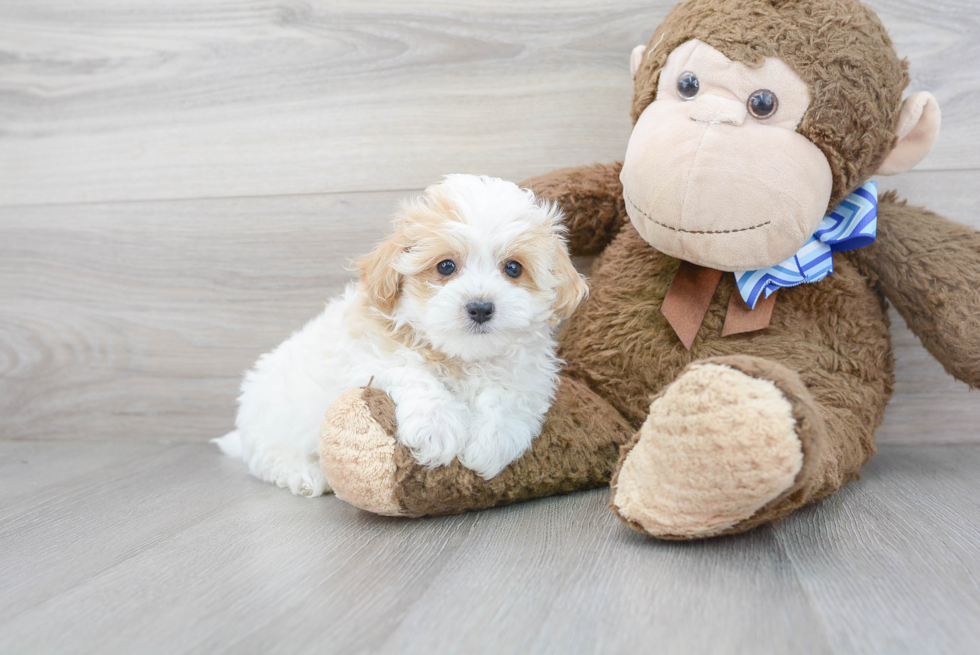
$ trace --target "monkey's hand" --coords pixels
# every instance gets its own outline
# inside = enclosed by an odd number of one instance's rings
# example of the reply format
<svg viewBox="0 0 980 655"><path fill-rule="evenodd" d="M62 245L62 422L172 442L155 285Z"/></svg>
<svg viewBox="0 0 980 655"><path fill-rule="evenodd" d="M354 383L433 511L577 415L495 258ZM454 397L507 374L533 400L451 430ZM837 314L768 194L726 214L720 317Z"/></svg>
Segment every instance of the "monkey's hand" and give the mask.
<svg viewBox="0 0 980 655"><path fill-rule="evenodd" d="M884 199L878 207L878 236L875 244L849 252L854 261L880 283L886 295L930 353L941 363L949 374L973 387L980 387L980 232L956 223L927 210Z"/></svg>
<svg viewBox="0 0 980 655"><path fill-rule="evenodd" d="M556 202L565 214L568 231L568 243L571 254L575 256L591 256L599 254L611 241L625 222L629 220L625 209L622 184L618 181L622 163L618 162L610 165L598 164L562 169L522 181L521 186L531 188L540 198Z"/></svg>

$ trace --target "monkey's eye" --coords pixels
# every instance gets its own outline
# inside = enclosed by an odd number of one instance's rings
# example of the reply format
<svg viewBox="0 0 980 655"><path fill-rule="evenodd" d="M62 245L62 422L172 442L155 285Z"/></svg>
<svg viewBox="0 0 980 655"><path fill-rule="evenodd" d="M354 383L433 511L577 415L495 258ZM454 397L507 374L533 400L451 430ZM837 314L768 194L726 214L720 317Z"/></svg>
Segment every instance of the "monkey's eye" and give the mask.
<svg viewBox="0 0 980 655"><path fill-rule="evenodd" d="M454 261L448 259L442 261L437 264L436 269L439 275L444 277L448 277L453 274L456 270L456 265Z"/></svg>
<svg viewBox="0 0 980 655"><path fill-rule="evenodd" d="M776 113L778 106L778 100L775 94L768 90L758 90L751 95L747 103L747 107L750 114L757 119L765 119L769 118Z"/></svg>
<svg viewBox="0 0 980 655"><path fill-rule="evenodd" d="M523 269L522 265L516 261L513 260L506 262L503 268L504 272L510 277L516 279L521 276Z"/></svg>
<svg viewBox="0 0 980 655"><path fill-rule="evenodd" d="M699 80L693 72L684 72L679 77L677 85L678 92L681 98L685 100L693 99L698 93L700 88Z"/></svg>

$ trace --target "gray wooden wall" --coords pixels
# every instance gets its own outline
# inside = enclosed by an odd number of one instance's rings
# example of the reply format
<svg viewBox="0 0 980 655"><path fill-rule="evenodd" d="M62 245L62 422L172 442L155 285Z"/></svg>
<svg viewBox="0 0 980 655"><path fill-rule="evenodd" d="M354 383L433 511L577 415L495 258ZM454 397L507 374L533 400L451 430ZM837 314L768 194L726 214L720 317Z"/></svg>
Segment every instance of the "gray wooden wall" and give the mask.
<svg viewBox="0 0 980 655"><path fill-rule="evenodd" d="M92 0L7 0L0 5L0 440L200 440L220 435L232 426L238 377L251 362L310 317L350 278L344 264L379 240L397 203L448 172L480 172L517 180L559 167L621 158L629 133L629 50L646 40L672 3L664 0L567 0L548 2L453 0L388 1ZM975 0L872 0L902 54L911 58L912 89L934 92L944 110L944 128L936 150L912 173L881 181L910 200L980 228L980 9ZM980 396L948 378L897 318L898 389L878 438L884 443L980 442Z"/></svg>

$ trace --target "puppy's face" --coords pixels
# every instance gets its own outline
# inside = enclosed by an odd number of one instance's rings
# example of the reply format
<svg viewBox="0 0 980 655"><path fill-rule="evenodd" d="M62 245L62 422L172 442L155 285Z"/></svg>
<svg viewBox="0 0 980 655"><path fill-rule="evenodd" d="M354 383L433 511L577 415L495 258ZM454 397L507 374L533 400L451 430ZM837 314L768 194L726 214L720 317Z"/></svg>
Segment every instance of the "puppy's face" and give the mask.
<svg viewBox="0 0 980 655"><path fill-rule="evenodd" d="M537 204L531 192L500 179L453 174L442 183L428 189L423 197L406 207L396 222L396 234L361 262L361 286L376 307L390 316L397 325L407 325L437 350L449 356L469 360L495 356L519 341L520 337L570 315L587 291L583 278L573 269L562 235L560 211Z"/></svg>

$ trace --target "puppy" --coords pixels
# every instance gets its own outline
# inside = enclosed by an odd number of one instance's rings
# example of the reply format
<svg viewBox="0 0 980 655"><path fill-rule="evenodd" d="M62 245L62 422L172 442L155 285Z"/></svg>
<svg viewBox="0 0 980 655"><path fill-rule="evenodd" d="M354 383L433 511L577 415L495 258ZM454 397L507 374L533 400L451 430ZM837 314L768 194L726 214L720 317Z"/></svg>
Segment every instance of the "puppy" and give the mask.
<svg viewBox="0 0 980 655"><path fill-rule="evenodd" d="M557 322L571 314L588 291L584 280L572 267L563 236L562 215L554 205L537 203L532 193L504 180L482 176L451 175L402 209L395 221L393 235L355 265L361 277L317 317L257 363L243 378L235 431L216 441L223 452L242 458L253 475L302 495L318 496L331 490L317 460L319 430L329 405L346 390L370 384L387 392L396 404L397 440L408 447L419 464L432 467L447 465L454 459L489 480L528 450L553 399L560 365L553 336Z"/></svg>

